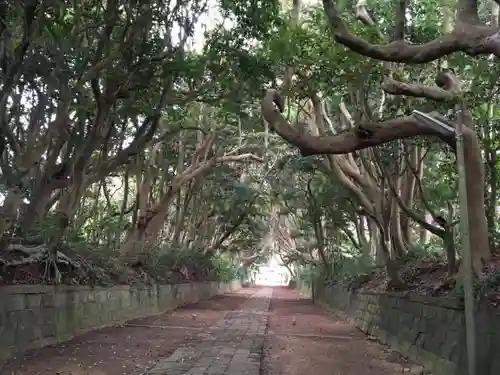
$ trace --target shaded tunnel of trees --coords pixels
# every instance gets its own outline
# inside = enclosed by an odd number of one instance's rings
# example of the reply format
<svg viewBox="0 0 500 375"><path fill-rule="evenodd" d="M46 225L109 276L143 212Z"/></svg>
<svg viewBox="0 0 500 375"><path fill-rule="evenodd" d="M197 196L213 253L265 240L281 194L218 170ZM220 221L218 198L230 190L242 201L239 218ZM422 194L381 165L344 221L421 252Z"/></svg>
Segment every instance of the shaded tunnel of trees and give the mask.
<svg viewBox="0 0 500 375"><path fill-rule="evenodd" d="M471 248L475 273L484 293L493 293L500 281L497 252L500 240L498 222L500 73L496 58L500 57L499 4L495 1L325 0L321 2L225 0L92 1L32 1L0 3L0 284L26 283L109 284L139 282L170 282L232 279L276 255L295 278L297 269L333 282L357 282L376 289L401 289L436 295L458 291L461 257L455 133L420 122L411 112L416 109L442 119L451 127L462 121Z"/></svg>

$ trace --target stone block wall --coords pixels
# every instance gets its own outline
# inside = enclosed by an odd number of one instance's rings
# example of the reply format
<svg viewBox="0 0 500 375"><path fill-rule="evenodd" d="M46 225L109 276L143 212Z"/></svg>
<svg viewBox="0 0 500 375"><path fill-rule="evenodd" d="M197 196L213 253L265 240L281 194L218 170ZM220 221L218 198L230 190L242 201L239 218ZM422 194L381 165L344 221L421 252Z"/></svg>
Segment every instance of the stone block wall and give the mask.
<svg viewBox="0 0 500 375"><path fill-rule="evenodd" d="M347 290L340 286L327 286L314 289L314 300L327 309L333 310L336 314L344 315L365 333L376 337L381 342L388 345L413 361L422 365L434 375L462 375L467 373L465 322L462 303L454 299L417 296L407 296L400 294L359 293ZM476 318L478 375L500 375L500 309L484 303L476 309ZM301 292L312 295L308 288L301 286Z"/></svg>
<svg viewBox="0 0 500 375"><path fill-rule="evenodd" d="M0 288L0 361L23 351L68 340L87 331L137 318L158 314L187 304L239 289L241 286L239 280L231 283L212 282L172 285L159 285L139 287L119 286L108 288L94 288L78 286L55 286L33 285L11 286Z"/></svg>

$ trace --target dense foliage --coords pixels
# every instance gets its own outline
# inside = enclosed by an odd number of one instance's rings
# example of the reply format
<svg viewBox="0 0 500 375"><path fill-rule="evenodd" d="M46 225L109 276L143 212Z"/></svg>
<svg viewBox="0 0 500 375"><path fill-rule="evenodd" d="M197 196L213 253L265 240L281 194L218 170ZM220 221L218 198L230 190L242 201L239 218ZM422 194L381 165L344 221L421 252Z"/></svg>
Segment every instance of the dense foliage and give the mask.
<svg viewBox="0 0 500 375"><path fill-rule="evenodd" d="M325 1L321 4L271 1L85 1L81 2L55 1L0 4L0 193L0 257L2 283L37 282L87 283L174 282L190 280L227 280L248 273L248 268L276 253L294 276L349 283L372 288L404 288L420 292L443 293L453 288L461 258L457 165L453 133L440 133L416 123L411 111L439 112L455 127L459 103L465 104L472 120L464 133L472 251L479 286L488 290L496 286L495 251L500 241L500 228L497 223L499 100L499 68L486 49L477 53L458 49L425 61L383 52L374 55L364 47L370 43L384 44L402 37L416 44L436 39L462 21L452 18L454 3L401 1L403 12L389 0L346 2ZM479 18L493 28L498 27L498 4L485 1L479 8ZM279 89L282 114L262 98L274 95L269 89ZM354 34L363 40L363 49L349 38ZM470 28L471 41L476 29Z"/></svg>

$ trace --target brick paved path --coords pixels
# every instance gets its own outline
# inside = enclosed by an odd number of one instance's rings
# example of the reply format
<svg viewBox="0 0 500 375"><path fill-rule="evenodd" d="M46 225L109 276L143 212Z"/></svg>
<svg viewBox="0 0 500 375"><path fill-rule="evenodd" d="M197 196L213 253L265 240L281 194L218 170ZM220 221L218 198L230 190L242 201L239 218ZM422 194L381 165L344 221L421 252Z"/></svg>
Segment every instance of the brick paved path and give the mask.
<svg viewBox="0 0 500 375"><path fill-rule="evenodd" d="M257 292L237 310L227 313L221 320L204 332L198 335L200 342L190 346L179 347L170 357L158 361L156 365L145 373L145 375L258 375L260 371L261 356L268 322L268 312L273 290L269 288L263 288Z"/></svg>

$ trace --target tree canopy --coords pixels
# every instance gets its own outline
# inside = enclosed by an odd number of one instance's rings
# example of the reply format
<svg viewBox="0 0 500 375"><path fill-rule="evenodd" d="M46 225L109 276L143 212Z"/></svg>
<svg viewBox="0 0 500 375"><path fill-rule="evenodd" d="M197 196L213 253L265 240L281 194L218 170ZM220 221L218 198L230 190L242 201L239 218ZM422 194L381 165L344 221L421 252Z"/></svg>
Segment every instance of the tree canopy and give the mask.
<svg viewBox="0 0 500 375"><path fill-rule="evenodd" d="M461 259L455 139L455 124L463 123L471 245L475 272L483 286L492 284L498 273L495 265L500 229L497 225L499 101L499 5L494 1L333 1L312 2L199 0L74 2L57 0L0 3L0 257L2 283L92 283L167 282L236 277L236 270L261 262L276 253L291 272L314 272L331 281L371 279L376 287L445 292L454 286ZM425 112L449 125L439 129L414 117L413 110Z"/></svg>

